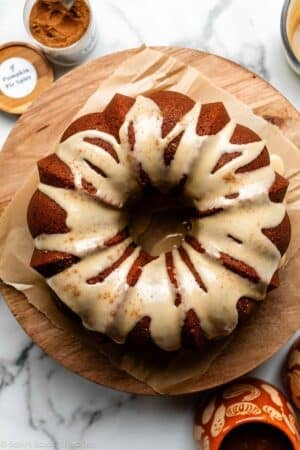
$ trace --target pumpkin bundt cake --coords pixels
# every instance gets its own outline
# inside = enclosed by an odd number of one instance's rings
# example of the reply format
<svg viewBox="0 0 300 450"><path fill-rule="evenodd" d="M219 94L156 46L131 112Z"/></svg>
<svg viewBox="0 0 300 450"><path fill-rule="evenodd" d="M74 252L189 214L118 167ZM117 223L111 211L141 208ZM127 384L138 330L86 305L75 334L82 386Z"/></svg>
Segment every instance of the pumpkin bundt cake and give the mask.
<svg viewBox="0 0 300 450"><path fill-rule="evenodd" d="M116 94L103 112L88 114L75 120L65 131L55 153L38 162L40 183L28 206L28 223L35 247L30 265L46 278L47 283L61 301L80 317L86 328L105 334L118 343L154 344L164 350L172 351L184 346L201 348L210 340L228 335L251 314L257 303L265 298L268 290L278 286L278 269L290 240L290 223L283 200L288 186L287 180L273 170L265 143L256 133L231 119L223 103L200 104L177 92L160 91L134 98Z"/></svg>

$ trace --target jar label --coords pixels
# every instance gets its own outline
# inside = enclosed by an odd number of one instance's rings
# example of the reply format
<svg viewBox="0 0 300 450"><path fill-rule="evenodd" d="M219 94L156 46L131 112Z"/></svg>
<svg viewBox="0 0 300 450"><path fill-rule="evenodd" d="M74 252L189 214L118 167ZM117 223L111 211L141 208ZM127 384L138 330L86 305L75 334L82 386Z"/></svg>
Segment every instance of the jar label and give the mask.
<svg viewBox="0 0 300 450"><path fill-rule="evenodd" d="M20 98L24 97L28 95L35 89L37 81L37 73L35 67L27 60L23 58L17 57L13 57L6 60L0 64L0 91L5 95L11 98Z"/></svg>

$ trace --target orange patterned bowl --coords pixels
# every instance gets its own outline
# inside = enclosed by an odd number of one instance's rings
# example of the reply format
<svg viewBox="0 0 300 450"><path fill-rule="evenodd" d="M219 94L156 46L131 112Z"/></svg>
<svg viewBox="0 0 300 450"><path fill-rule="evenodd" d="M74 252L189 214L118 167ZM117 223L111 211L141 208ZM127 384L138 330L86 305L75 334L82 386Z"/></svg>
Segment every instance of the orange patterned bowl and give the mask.
<svg viewBox="0 0 300 450"><path fill-rule="evenodd" d="M287 358L286 363L283 370L283 381L285 385L290 398L295 406L300 409L300 337L294 343L289 352Z"/></svg>
<svg viewBox="0 0 300 450"><path fill-rule="evenodd" d="M223 387L209 398L197 411L195 419L195 437L201 450L233 450L238 449L269 450L300 450L300 443L299 426L294 410L284 395L275 387L259 379L247 378ZM249 435L248 445L243 444Z"/></svg>

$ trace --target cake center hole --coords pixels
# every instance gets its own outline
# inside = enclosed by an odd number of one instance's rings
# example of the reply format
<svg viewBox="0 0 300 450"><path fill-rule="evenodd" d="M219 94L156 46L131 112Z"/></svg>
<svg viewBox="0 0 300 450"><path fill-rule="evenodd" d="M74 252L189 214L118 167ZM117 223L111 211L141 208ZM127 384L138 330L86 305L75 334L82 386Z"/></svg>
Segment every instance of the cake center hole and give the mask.
<svg viewBox="0 0 300 450"><path fill-rule="evenodd" d="M172 196L152 193L144 196L138 203L133 206L131 211L130 230L132 236L136 243L141 246L144 250L152 256L158 256L162 253L172 251L174 247L180 247L186 235L191 229L192 225L190 220L188 219L187 208L182 200Z"/></svg>

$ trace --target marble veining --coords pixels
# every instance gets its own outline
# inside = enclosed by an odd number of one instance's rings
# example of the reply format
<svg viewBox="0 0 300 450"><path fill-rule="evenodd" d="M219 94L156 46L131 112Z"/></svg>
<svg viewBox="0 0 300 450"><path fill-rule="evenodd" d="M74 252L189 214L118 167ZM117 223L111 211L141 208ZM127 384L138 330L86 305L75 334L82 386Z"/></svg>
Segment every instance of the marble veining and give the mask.
<svg viewBox="0 0 300 450"><path fill-rule="evenodd" d="M125 449L136 450L195 449L192 434L193 408L198 396L171 399L139 397L121 393L95 385L69 372L35 346L19 326L1 298L0 301L0 448L39 449L85 449L114 450ZM90 58L142 44L186 46L220 54L242 64L267 79L300 108L299 91L299 78L292 73L285 62L280 40L279 21L282 2L271 0L255 0L244 2L237 0L171 0L153 0L147 3L136 0L90 0L94 9L99 31L99 41ZM24 0L18 0L16 8L11 8L11 0L0 0L0 43L15 40L28 40L22 21L21 11ZM273 358L255 372L255 374L279 385L280 368L286 351L287 346ZM15 117L0 113L0 147L15 122ZM65 70L59 69L56 74L61 75Z"/></svg>

